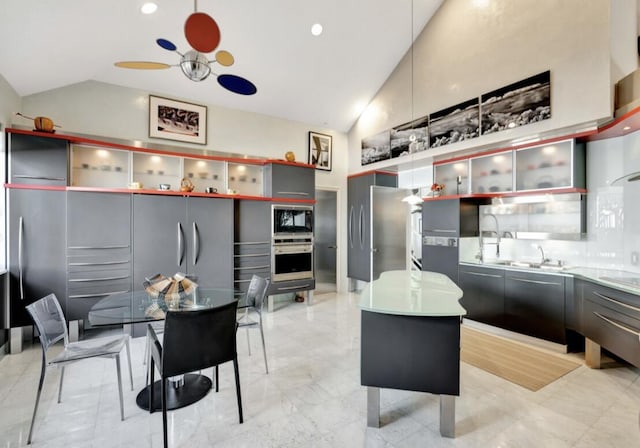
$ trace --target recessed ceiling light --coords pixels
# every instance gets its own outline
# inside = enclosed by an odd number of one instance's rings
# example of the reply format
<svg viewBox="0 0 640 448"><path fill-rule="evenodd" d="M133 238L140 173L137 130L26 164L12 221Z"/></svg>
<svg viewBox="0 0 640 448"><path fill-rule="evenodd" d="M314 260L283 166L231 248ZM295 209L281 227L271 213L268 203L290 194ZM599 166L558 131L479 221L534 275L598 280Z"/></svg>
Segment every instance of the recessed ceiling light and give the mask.
<svg viewBox="0 0 640 448"><path fill-rule="evenodd" d="M311 31L312 35L317 36L321 35L323 31L323 27L321 24L317 23L313 25L312 24Z"/></svg>
<svg viewBox="0 0 640 448"><path fill-rule="evenodd" d="M150 14L154 13L157 9L158 8L157 4L156 4L152 2L147 2L143 4L141 8L141 12L144 14Z"/></svg>

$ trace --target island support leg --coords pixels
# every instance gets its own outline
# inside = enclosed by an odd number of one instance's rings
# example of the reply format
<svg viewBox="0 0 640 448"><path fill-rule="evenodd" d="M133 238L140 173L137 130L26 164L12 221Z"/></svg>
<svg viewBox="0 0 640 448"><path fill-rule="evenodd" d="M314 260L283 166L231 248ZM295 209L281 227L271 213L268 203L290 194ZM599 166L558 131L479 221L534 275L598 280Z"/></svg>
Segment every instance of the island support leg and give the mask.
<svg viewBox="0 0 640 448"><path fill-rule="evenodd" d="M442 437L455 438L455 396L451 395L440 395L440 433Z"/></svg>
<svg viewBox="0 0 640 448"><path fill-rule="evenodd" d="M377 387L367 386L367 427L380 428L380 388Z"/></svg>
<svg viewBox="0 0 640 448"><path fill-rule="evenodd" d="M585 338L585 363L588 367L597 369L601 369L601 349L600 345L588 338Z"/></svg>

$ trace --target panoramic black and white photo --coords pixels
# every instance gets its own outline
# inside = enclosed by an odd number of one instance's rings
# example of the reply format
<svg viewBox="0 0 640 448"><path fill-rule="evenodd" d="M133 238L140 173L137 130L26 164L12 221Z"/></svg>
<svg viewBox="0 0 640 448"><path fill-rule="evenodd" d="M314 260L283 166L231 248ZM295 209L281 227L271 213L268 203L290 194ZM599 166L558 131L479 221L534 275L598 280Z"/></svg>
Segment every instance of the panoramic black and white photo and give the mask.
<svg viewBox="0 0 640 448"><path fill-rule="evenodd" d="M429 146L428 129L428 116L424 116L407 123L392 128L390 132L390 143L391 159L426 150ZM416 139L411 139L412 134Z"/></svg>
<svg viewBox="0 0 640 448"><path fill-rule="evenodd" d="M540 121L551 118L550 87L550 70L536 75L485 94L481 96L481 113L482 135L488 134Z"/></svg>
<svg viewBox="0 0 640 448"><path fill-rule="evenodd" d="M457 142L474 138L479 136L479 124L480 118L478 97L473 99L442 110L429 115L429 124L430 148L438 147Z"/></svg>
<svg viewBox="0 0 640 448"><path fill-rule="evenodd" d="M380 161L390 159L390 130L385 130L373 136L364 138L361 143L362 148L361 159L361 165L365 165Z"/></svg>

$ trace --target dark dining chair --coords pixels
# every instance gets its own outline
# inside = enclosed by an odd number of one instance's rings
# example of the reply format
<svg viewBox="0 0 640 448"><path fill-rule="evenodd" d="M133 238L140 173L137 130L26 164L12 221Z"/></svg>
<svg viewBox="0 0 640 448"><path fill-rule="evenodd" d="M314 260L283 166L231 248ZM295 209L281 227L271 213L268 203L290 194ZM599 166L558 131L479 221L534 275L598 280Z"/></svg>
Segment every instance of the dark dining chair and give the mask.
<svg viewBox="0 0 640 448"><path fill-rule="evenodd" d="M262 317L264 302L266 298L269 285L269 280L256 275L253 275L247 291L245 299L238 307L241 314L238 320L239 327L247 329L247 336L248 352L251 356L251 349L249 335L249 329L258 327L260 331L266 372L268 375L268 368L266 350L263 328Z"/></svg>
<svg viewBox="0 0 640 448"><path fill-rule="evenodd" d="M191 311L168 311L165 320L163 341L161 342L152 326L148 326L148 333L151 340L151 353L150 372L152 386L156 367L161 375L161 396L163 420L163 434L164 446L168 447L167 424L167 392L169 377L180 375L216 366L233 360L239 418L239 422L243 424L243 418L236 343L236 335L237 325L236 321L237 301L210 309ZM154 387L151 386L149 397L149 407L151 413L154 409Z"/></svg>
<svg viewBox="0 0 640 448"><path fill-rule="evenodd" d="M120 366L120 355L122 348L126 347L131 385L133 391L133 383L129 342L129 336L124 334L111 337L105 337L76 342L69 342L68 332L65 318L58 300L54 294L49 295L31 304L26 307L32 318L37 328L42 349L42 362L40 379L32 418L27 443L31 444L31 440L47 367L52 366L61 366L60 380L58 394L58 404L61 399L65 365L92 358L101 357L114 358L116 362L117 377L119 392L121 420L124 420L123 396ZM62 351L50 359L47 359L47 352L52 345L61 340L65 343Z"/></svg>

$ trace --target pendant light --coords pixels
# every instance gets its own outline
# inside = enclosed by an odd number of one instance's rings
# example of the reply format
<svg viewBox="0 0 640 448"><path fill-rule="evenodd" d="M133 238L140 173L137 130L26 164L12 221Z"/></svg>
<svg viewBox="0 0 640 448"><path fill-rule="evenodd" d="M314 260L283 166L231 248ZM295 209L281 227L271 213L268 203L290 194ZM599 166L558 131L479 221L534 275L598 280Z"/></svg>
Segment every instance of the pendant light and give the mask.
<svg viewBox="0 0 640 448"><path fill-rule="evenodd" d="M413 12L414 4L414 0L411 0L411 6L410 10L411 20L411 36L410 59L410 65L411 77L410 88L411 96L410 100L411 104L411 123L413 127L414 115L414 23ZM412 187L411 194L403 198L401 201L406 202L412 206L412 209L423 202L423 198L418 195L419 189L413 189L414 183L414 159L415 155L410 148L411 164L411 185ZM412 132L409 138L410 142L409 147L416 141L416 135Z"/></svg>

